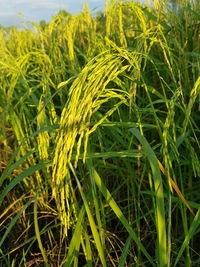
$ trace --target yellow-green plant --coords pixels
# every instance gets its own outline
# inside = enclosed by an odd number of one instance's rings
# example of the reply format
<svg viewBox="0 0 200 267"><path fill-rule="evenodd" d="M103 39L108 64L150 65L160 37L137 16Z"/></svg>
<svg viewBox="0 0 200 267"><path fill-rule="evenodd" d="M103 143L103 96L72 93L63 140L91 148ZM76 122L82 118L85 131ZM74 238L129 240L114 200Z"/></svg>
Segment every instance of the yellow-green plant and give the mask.
<svg viewBox="0 0 200 267"><path fill-rule="evenodd" d="M105 10L94 15L90 11L88 5L84 5L83 11L76 15L72 15L62 9L49 23L30 23L34 29L0 28L0 200L1 206L0 225L2 233L0 240L0 265L13 266L45 265L68 266L196 266L200 264L198 253L199 216L200 136L199 120L200 56L199 37L200 33L199 20L200 8L199 1L167 1L126 2L113 0L105 2Z"/></svg>

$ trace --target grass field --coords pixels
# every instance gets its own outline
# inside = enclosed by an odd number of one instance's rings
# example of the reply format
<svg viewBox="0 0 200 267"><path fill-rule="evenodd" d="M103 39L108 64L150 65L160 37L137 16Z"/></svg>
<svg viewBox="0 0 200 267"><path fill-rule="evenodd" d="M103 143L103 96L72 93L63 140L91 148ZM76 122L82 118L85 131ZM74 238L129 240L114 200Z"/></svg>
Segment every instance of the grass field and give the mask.
<svg viewBox="0 0 200 267"><path fill-rule="evenodd" d="M86 267L113 266L124 267L138 266L181 267L200 266L200 123L200 4L199 0L155 1L144 4L111 0L105 4L105 11L92 16L86 4L81 13L75 16L61 10L49 23L34 24L34 30L0 27L0 266L43 266Z"/></svg>

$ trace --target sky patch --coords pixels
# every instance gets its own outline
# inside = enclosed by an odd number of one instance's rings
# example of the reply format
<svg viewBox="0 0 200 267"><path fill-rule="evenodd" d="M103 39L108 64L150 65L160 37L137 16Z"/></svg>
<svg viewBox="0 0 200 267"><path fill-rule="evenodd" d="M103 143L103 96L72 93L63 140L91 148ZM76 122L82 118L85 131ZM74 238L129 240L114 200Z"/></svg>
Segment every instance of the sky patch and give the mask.
<svg viewBox="0 0 200 267"><path fill-rule="evenodd" d="M59 10L64 9L68 12L72 14L76 14L82 11L85 0L0 0L0 25L7 26L18 26L24 21L32 21L38 24L42 19L48 22L57 14ZM104 5L104 0L88 0L89 7L92 12L95 12L103 9ZM24 15L18 15L22 13Z"/></svg>

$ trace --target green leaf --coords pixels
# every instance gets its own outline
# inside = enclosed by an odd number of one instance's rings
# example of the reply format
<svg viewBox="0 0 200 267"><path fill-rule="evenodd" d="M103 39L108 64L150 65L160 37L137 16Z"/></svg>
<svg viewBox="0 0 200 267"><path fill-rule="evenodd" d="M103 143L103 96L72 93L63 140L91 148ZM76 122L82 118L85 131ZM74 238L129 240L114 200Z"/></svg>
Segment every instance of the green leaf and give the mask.
<svg viewBox="0 0 200 267"><path fill-rule="evenodd" d="M45 264L45 266L48 266L48 262L46 254L44 249L42 243L40 235L39 224L38 225L37 206L37 201L35 201L34 204L34 220L35 232L38 243L39 248L43 257Z"/></svg>
<svg viewBox="0 0 200 267"><path fill-rule="evenodd" d="M79 243L80 245L81 239L82 225L85 213L85 209L83 206L79 214L79 217L78 217L74 232L73 231L73 236L72 236L68 250L67 257L63 266L64 267L71 267L72 265L73 257L77 257L77 255L76 255L78 251L76 251L77 243Z"/></svg>
<svg viewBox="0 0 200 267"><path fill-rule="evenodd" d="M167 262L167 250L166 231L165 214L164 199L163 186L162 179L159 166L158 164L158 160L154 152L147 141L145 137L140 134L139 130L135 128L131 128L129 131L137 137L137 138L144 148L144 150L149 161L152 171L154 183L155 192L156 208L156 224L158 236L158 242L159 262L159 267L166 266Z"/></svg>
<svg viewBox="0 0 200 267"><path fill-rule="evenodd" d="M0 180L0 186L2 185L4 181L13 171L14 170L23 162L32 154L33 154L32 150L31 152L29 152L18 160L18 161L13 164L9 166L9 164L2 174ZM13 155L16 156L15 152Z"/></svg>
<svg viewBox="0 0 200 267"><path fill-rule="evenodd" d="M91 229L94 239L96 247L99 253L99 256L102 263L103 267L107 267L105 258L104 253L101 242L98 230L97 229L97 225L96 227L95 221L90 210L88 202L85 195L83 191L80 183L76 175L75 171L73 167L70 162L70 168L75 178L81 195L85 208L88 218Z"/></svg>
<svg viewBox="0 0 200 267"><path fill-rule="evenodd" d="M101 179L96 170L94 170L94 178L97 185L101 193L102 193L106 200L108 204L119 219L130 235L138 247L143 253L152 265L152 266L156 266L155 265L152 258L146 250L144 246L143 246L141 242L137 237L134 231L130 225L119 207L104 184Z"/></svg>
<svg viewBox="0 0 200 267"><path fill-rule="evenodd" d="M40 170L46 166L46 163L39 163L41 164L37 164L33 166L32 166L21 173L12 180L5 188L0 195L0 204L1 204L6 195L18 184L25 178L31 175L35 172Z"/></svg>
<svg viewBox="0 0 200 267"><path fill-rule="evenodd" d="M176 258L176 260L174 264L174 267L176 266L180 259L180 258L182 255L187 246L188 246L191 239L194 235L196 231L196 230L199 226L200 224L200 208L199 208L191 225L187 235L185 237L184 242L183 242L181 247Z"/></svg>
<svg viewBox="0 0 200 267"><path fill-rule="evenodd" d="M34 197L30 199L20 210L14 218L13 217L10 223L7 227L6 231L0 240L0 248L11 231L13 227L22 214L25 210L32 202L35 198L36 197Z"/></svg>
<svg viewBox="0 0 200 267"><path fill-rule="evenodd" d="M128 254L129 248L131 244L131 241L132 239L130 235L129 236L127 239L121 255L118 267L124 267L125 265L126 259Z"/></svg>

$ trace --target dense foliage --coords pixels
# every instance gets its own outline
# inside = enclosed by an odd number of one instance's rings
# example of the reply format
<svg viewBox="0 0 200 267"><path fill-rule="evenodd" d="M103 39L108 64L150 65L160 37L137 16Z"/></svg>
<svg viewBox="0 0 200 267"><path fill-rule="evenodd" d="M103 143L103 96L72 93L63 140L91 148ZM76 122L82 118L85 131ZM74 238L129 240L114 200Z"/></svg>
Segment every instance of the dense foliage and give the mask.
<svg viewBox="0 0 200 267"><path fill-rule="evenodd" d="M200 228L200 125L200 5L198 0L157 1L146 5L133 2L112 1L106 3L105 11L92 16L86 4L81 13L75 16L63 10L48 23L42 20L39 25L32 23L34 30L1 27L0 32L0 218L0 266L160 266L200 266L199 232Z"/></svg>

